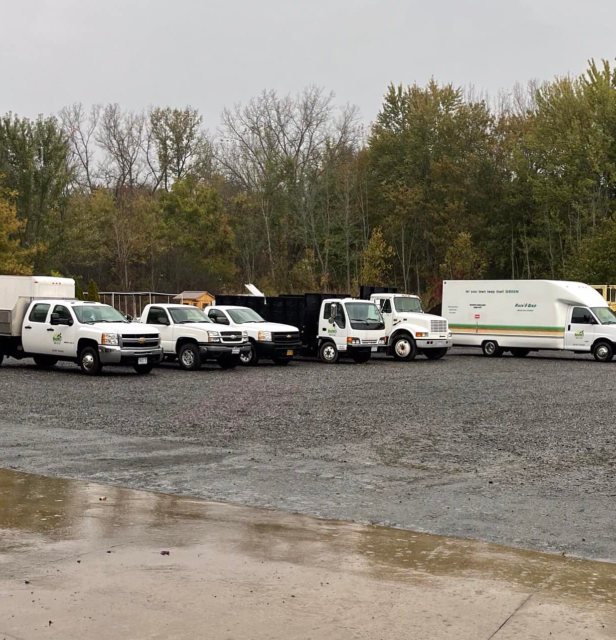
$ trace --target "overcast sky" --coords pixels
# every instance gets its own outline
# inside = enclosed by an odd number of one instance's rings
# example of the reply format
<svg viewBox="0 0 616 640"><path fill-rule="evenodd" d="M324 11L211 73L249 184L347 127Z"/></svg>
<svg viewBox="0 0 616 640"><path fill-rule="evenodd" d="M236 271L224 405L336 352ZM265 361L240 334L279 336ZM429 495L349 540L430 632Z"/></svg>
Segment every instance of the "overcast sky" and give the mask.
<svg viewBox="0 0 616 640"><path fill-rule="evenodd" d="M374 118L388 83L423 84L430 78L497 93L500 88L511 88L515 82L583 72L589 57L615 59L616 0L127 0L0 0L0 114L10 110L24 116L55 113L63 106L76 101L84 104L118 102L125 108L140 109L149 105L195 106L203 113L205 125L215 131L222 107L247 100L265 88L294 93L310 83L335 91L338 103L357 103L366 122Z"/></svg>

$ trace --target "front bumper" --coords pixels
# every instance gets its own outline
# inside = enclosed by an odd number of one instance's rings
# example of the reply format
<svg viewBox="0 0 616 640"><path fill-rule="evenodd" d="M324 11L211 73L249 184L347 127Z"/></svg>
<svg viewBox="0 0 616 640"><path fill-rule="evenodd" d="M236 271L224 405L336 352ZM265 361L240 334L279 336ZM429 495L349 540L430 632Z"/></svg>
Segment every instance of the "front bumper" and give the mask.
<svg viewBox="0 0 616 640"><path fill-rule="evenodd" d="M453 343L452 339L435 339L429 338L427 339L417 339L416 342L417 348L421 350L438 349L445 348L450 349Z"/></svg>
<svg viewBox="0 0 616 640"><path fill-rule="evenodd" d="M277 358L281 359L294 357L295 355L299 355L302 345L301 341L290 343L279 343L259 341L255 341L254 343L258 356L264 358Z"/></svg>
<svg viewBox="0 0 616 640"><path fill-rule="evenodd" d="M231 344L211 343L199 343L199 349L202 360L206 360L210 359L217 360L222 357L233 356L237 356L250 352L250 343Z"/></svg>
<svg viewBox="0 0 616 640"><path fill-rule="evenodd" d="M139 358L147 358L147 364L157 364L161 361L163 356L162 347L139 349L128 349L117 346L99 345L98 350L101 364L106 365L134 365L138 363Z"/></svg>

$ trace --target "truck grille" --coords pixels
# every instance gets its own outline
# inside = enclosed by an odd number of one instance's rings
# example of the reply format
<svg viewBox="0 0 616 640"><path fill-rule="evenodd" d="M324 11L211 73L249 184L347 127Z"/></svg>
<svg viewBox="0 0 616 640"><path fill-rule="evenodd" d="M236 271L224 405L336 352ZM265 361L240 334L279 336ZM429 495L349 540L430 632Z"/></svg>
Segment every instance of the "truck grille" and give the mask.
<svg viewBox="0 0 616 640"><path fill-rule="evenodd" d="M242 331L222 331L221 336L222 342L229 343L241 343L243 340Z"/></svg>
<svg viewBox="0 0 616 640"><path fill-rule="evenodd" d="M361 344L375 345L377 344L377 340L369 339L365 339L361 341Z"/></svg>
<svg viewBox="0 0 616 640"><path fill-rule="evenodd" d="M448 329L447 324L447 320L443 319L444 320L431 320L431 332L436 333L447 333Z"/></svg>
<svg viewBox="0 0 616 640"><path fill-rule="evenodd" d="M295 343L300 341L300 336L299 332L294 332L277 332L273 334L273 342L278 343Z"/></svg>
<svg viewBox="0 0 616 640"><path fill-rule="evenodd" d="M155 334L124 334L121 336L122 342L122 346L132 348L153 348L159 346L159 335Z"/></svg>

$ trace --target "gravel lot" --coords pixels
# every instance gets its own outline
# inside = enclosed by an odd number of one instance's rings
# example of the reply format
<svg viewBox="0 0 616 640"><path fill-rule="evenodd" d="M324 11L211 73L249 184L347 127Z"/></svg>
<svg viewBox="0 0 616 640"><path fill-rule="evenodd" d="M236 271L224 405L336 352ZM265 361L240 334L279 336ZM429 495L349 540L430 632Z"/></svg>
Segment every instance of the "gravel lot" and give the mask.
<svg viewBox="0 0 616 640"><path fill-rule="evenodd" d="M40 371L29 361L6 361L0 370L0 467L289 510L327 517L363 521L616 561L616 456L615 395L616 364L602 365L587 357L540 354L523 360L506 357L489 360L472 351L457 350L441 361L431 362L422 358L408 364L376 358L366 365L344 364L328 366L302 360L282 369L268 364L226 372L213 365L193 374L166 364L150 376L139 377L130 370L108 368L100 379L86 378L72 365L62 365L52 371Z"/></svg>

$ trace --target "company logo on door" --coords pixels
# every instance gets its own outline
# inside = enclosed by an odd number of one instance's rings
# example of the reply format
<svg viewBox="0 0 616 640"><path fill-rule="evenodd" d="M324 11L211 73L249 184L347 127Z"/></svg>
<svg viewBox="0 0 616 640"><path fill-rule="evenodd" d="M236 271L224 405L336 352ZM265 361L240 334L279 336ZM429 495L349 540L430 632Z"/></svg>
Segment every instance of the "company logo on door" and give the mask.
<svg viewBox="0 0 616 640"><path fill-rule="evenodd" d="M575 338L584 338L585 333L583 329L582 331L579 331L575 332Z"/></svg>
<svg viewBox="0 0 616 640"><path fill-rule="evenodd" d="M532 308L532 309L536 308L537 305L536 304L526 303L521 304L517 303L515 304L515 308Z"/></svg>
<svg viewBox="0 0 616 640"><path fill-rule="evenodd" d="M57 333L53 335L53 343L56 344L60 344L62 340L62 335L61 333Z"/></svg>

